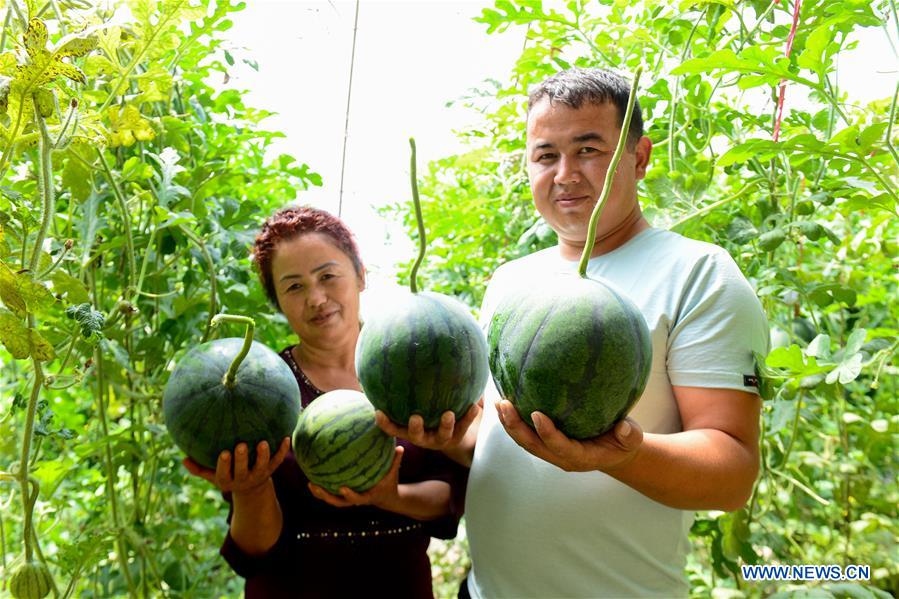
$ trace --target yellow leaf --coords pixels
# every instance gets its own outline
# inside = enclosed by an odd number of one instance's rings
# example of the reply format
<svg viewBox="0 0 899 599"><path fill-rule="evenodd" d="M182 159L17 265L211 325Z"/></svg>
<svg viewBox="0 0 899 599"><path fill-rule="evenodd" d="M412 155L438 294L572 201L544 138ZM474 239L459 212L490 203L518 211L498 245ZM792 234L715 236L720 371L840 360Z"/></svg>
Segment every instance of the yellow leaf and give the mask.
<svg viewBox="0 0 899 599"><path fill-rule="evenodd" d="M43 21L37 18L31 18L27 29L23 36L23 41L26 51L30 57L34 58L40 51L45 51L46 46L48 39L48 31Z"/></svg>
<svg viewBox="0 0 899 599"><path fill-rule="evenodd" d="M19 359L27 358L30 354L31 347L29 334L28 330L14 314L4 310L0 310L0 341L7 349L14 358Z"/></svg>
<svg viewBox="0 0 899 599"><path fill-rule="evenodd" d="M87 37L75 37L71 39L63 39L54 53L58 57L80 57L87 54L97 47L98 39L96 36L91 36Z"/></svg>
<svg viewBox="0 0 899 599"><path fill-rule="evenodd" d="M55 358L55 353L51 344L37 331L33 329L29 329L30 347L30 355L37 360L42 361L48 361Z"/></svg>
<svg viewBox="0 0 899 599"><path fill-rule="evenodd" d="M16 282L16 274L4 263L0 262L0 300L19 318L23 318L27 312L27 306L20 294Z"/></svg>
<svg viewBox="0 0 899 599"><path fill-rule="evenodd" d="M54 114L55 108L55 99L52 92L43 88L38 88L34 95L35 105L39 114L44 118L49 118Z"/></svg>
<svg viewBox="0 0 899 599"><path fill-rule="evenodd" d="M122 110L117 106L111 106L108 111L111 128L109 139L110 147L125 146L132 146L136 140L147 141L155 138L155 132L147 119L143 118L139 110L133 104L128 104Z"/></svg>
<svg viewBox="0 0 899 599"><path fill-rule="evenodd" d="M10 76L14 74L17 63L15 56L12 52L6 52L0 55L0 74Z"/></svg>

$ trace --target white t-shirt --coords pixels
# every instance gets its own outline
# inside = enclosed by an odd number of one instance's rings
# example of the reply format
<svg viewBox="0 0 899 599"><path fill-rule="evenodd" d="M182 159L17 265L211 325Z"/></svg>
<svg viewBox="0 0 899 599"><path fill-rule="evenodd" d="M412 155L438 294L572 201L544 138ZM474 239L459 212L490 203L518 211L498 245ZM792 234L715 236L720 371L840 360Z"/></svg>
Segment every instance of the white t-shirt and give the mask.
<svg viewBox="0 0 899 599"><path fill-rule="evenodd" d="M487 386L484 410L468 484L465 514L473 566L467 584L473 598L538 597L675 597L689 594L684 572L693 512L666 507L601 472L568 473L522 450L501 427L493 405L500 397L491 379ZM757 296L726 251L714 245L691 240L669 231L651 228L638 234L624 245L589 262L588 276L605 280L634 301L644 315L651 332L653 351L652 369L646 389L630 414L647 433L673 433L683 430L671 385L734 389L756 393L752 351L764 353L767 348L767 323ZM556 273L577 271L577 263L563 260L556 246L503 265L495 273L485 295L480 318L485 331L497 305L512 289L550 284Z"/></svg>

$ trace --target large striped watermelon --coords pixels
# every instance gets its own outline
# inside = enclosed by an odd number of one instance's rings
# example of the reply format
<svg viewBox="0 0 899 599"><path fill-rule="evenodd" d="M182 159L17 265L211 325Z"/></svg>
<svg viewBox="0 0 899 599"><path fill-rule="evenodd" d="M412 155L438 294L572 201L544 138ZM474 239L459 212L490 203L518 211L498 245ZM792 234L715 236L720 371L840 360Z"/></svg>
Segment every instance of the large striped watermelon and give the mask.
<svg viewBox="0 0 899 599"><path fill-rule="evenodd" d="M9 590L12 596L17 599L41 599L49 594L52 588L52 577L48 568L42 563L29 561L20 566L12 575L9 580Z"/></svg>
<svg viewBox="0 0 899 599"><path fill-rule="evenodd" d="M164 418L170 433L178 446L197 463L208 468L215 468L219 454L224 450L230 451L240 442L247 442L249 451L248 463L251 467L255 460L255 447L262 440L267 440L273 454L284 438L293 432L300 410L299 386L289 367L277 354L263 344L252 341L252 328L248 327L246 338L226 338L204 343L192 349L179 361L166 386L163 398ZM219 320L232 320L240 317L228 317ZM228 381L229 373L234 376Z"/></svg>
<svg viewBox="0 0 899 599"><path fill-rule="evenodd" d="M437 428L442 413L451 409L459 420L481 395L488 378L487 346L484 334L466 307L453 298L437 293L421 292L404 296L366 320L357 343L356 370L360 383L372 404L397 423L406 424L412 414L422 415L426 428Z"/></svg>
<svg viewBox="0 0 899 599"><path fill-rule="evenodd" d="M580 439L594 437L605 432L626 415L645 388L651 365L652 348L648 328L642 315L632 302L603 283L573 275L561 275L552 284L506 297L494 313L488 332L491 371L500 394L514 404L524 420L533 426L530 415L535 409L547 415L569 437Z"/></svg>
<svg viewBox="0 0 899 599"><path fill-rule="evenodd" d="M300 415L293 437L293 448L298 463L308 479L333 494L339 494L340 487L345 486L357 492L367 491L379 482L390 469L394 457L395 439L387 435L376 425L373 406L361 392L350 390L334 390L317 397Z"/></svg>
<svg viewBox="0 0 899 599"><path fill-rule="evenodd" d="M603 188L587 224L585 240L595 240L584 245L577 277L564 275L505 297L494 313L488 331L491 371L500 394L513 403L523 419L533 427L531 412L539 411L552 419L557 428L571 438L582 439L595 437L608 431L625 416L644 390L651 369L652 353L650 333L641 312L631 301L604 283L586 278L587 265L594 248L599 217L613 187L613 178L623 152L636 98L637 85L641 71L638 67L633 80L617 146L608 166Z"/></svg>

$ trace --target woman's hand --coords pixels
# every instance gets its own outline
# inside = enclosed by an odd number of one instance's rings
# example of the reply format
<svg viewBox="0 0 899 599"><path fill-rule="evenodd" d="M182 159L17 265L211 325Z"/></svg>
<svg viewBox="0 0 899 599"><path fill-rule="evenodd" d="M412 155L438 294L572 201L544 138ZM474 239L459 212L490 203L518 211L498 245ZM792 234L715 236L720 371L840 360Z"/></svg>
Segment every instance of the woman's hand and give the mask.
<svg viewBox="0 0 899 599"><path fill-rule="evenodd" d="M213 484L223 492L229 492L235 495L242 495L251 494L261 489L285 458L290 448L290 438L285 436L275 456L271 456L268 442L263 440L256 446L256 461L252 468L248 468L248 452L246 443L239 443L235 448L233 461L231 452L223 451L219 456L215 470L204 468L188 457L183 460L183 464L190 473L206 480Z"/></svg>
<svg viewBox="0 0 899 599"><path fill-rule="evenodd" d="M399 501L399 493L398 474L404 450L403 446L397 446L391 468L383 478L372 488L362 493L358 493L347 487L340 487L340 495L334 495L318 485L310 482L308 486L313 496L335 507L347 507L365 505L371 505L382 509L394 511Z"/></svg>
<svg viewBox="0 0 899 599"><path fill-rule="evenodd" d="M479 414L483 406L483 396L479 401L472 405L462 419L456 422L455 415L451 410L443 413L437 429L424 429L423 418L419 415L411 415L407 426L401 426L391 420L380 410L376 410L376 422L381 429L389 435L404 439L422 448L436 450L445 450L457 447L462 443L470 427Z"/></svg>

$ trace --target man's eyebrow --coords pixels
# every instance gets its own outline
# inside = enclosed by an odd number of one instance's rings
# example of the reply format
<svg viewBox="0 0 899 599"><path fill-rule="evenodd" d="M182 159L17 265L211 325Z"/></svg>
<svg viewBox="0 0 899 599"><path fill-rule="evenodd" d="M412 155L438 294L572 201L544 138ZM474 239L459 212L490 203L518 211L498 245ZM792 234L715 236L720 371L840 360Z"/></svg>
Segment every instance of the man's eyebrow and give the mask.
<svg viewBox="0 0 899 599"><path fill-rule="evenodd" d="M337 265L337 261L329 261L325 263L312 269L311 273L315 273L328 267ZM293 279L302 278L302 274L288 274L283 276L278 280L282 282L286 280Z"/></svg>
<svg viewBox="0 0 899 599"><path fill-rule="evenodd" d="M574 137L573 141L577 143L587 141L598 141L603 142L606 140L599 133L595 132L588 132L581 135Z"/></svg>
<svg viewBox="0 0 899 599"><path fill-rule="evenodd" d="M593 141L606 142L602 135L596 132L588 132L571 138L573 143L582 143L588 141ZM556 147L553 143L547 141L539 143L534 146L534 150L542 150Z"/></svg>

